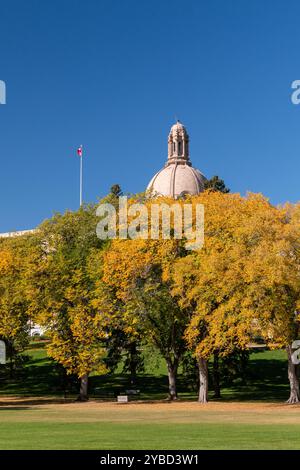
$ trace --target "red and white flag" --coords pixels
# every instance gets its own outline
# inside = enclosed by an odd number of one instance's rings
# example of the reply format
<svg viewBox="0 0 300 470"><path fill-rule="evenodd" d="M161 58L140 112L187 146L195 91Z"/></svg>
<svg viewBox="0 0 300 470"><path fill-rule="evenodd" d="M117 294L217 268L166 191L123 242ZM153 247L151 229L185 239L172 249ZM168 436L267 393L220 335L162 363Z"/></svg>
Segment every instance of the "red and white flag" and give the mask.
<svg viewBox="0 0 300 470"><path fill-rule="evenodd" d="M79 157L82 157L82 145L77 149L77 153Z"/></svg>

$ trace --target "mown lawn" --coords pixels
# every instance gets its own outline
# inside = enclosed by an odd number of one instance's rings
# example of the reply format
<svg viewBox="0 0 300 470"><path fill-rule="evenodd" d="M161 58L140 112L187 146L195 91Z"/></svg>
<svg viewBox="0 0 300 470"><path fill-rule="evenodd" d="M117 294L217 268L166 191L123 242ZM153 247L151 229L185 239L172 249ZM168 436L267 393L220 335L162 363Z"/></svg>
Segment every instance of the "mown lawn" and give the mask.
<svg viewBox="0 0 300 470"><path fill-rule="evenodd" d="M222 450L259 449L263 450L300 449L300 424L291 426L275 425L250 426L234 424L228 425L220 424L177 424L173 426L166 424L159 425L135 423L126 424L92 423L76 424L32 423L28 422L15 425L0 425L0 450L7 450L56 450L61 449L74 450L90 450L94 449L101 450L126 450L147 449L158 450L162 449L171 450L178 449L211 450L215 449Z"/></svg>
<svg viewBox="0 0 300 470"><path fill-rule="evenodd" d="M8 370L0 369L0 449L154 449L300 449L300 407L284 405L289 392L285 351L258 351L251 354L245 381L238 379L222 386L222 399L214 400L212 387L210 383L210 404L202 406L196 403L196 392L181 373L178 380L179 402L169 405L165 400L167 393L167 378L164 360L151 352L145 356L145 373L139 375L137 384L140 394L137 399L145 403L134 402L127 405L117 405L114 396L130 387L128 375L122 373L121 367L113 374L90 377L90 395L92 399L88 404L73 403L79 387L76 383L66 385L62 369L46 356L45 345L38 342L33 344L24 352L28 357L23 367L10 378ZM113 403L104 402L105 398Z"/></svg>
<svg viewBox="0 0 300 470"><path fill-rule="evenodd" d="M300 449L300 407L260 404L262 407L252 407L253 403L244 403L242 409L240 403L235 409L232 403L219 406L218 402L207 406L181 402L178 406L165 404L127 405L111 405L107 408L105 403L91 403L86 409L84 404L78 405L46 405L42 406L26 405L15 409L0 406L0 449L139 449L265 449Z"/></svg>

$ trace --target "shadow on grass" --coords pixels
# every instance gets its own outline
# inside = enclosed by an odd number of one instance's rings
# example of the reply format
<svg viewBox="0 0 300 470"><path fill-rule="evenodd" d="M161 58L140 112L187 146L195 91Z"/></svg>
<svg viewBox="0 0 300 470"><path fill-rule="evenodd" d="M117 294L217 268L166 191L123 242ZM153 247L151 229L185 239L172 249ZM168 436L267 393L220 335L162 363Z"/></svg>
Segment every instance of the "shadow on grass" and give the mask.
<svg viewBox="0 0 300 470"><path fill-rule="evenodd" d="M53 397L37 398L31 398L27 399L24 397L15 397L10 401L0 401L0 411L12 409L14 410L18 409L20 410L25 409L31 409L32 406L43 405L55 404L59 404L74 403L74 399L61 399Z"/></svg>
<svg viewBox="0 0 300 470"><path fill-rule="evenodd" d="M10 406L4 406L4 405L0 403L0 414L2 410L3 411L26 411L31 409L31 407L29 406L20 406L16 405Z"/></svg>
<svg viewBox="0 0 300 470"><path fill-rule="evenodd" d="M90 378L90 396L96 398L111 398L116 397L121 394L125 394L128 389L140 390L140 394L132 396L132 399L162 399L166 398L168 389L167 382L167 377L163 375L155 376L145 374L138 376L135 385L131 385L129 375L123 374L108 374L103 376L95 376Z"/></svg>
<svg viewBox="0 0 300 470"><path fill-rule="evenodd" d="M259 358L255 359L255 353L249 364L245 383L234 383L228 386L223 387L222 395L222 399L226 401L266 401L270 402L283 401L287 400L289 395L289 386L287 374L287 365L286 361L277 359L265 359Z"/></svg>
<svg viewBox="0 0 300 470"><path fill-rule="evenodd" d="M30 362L23 368L15 370L12 379L7 371L0 370L0 395L31 396L37 396L63 394L64 392L63 379L61 371L51 359L44 357L40 358L31 358Z"/></svg>
<svg viewBox="0 0 300 470"><path fill-rule="evenodd" d="M275 352L267 351L266 352L252 353L246 373L245 384L239 378L231 383L222 384L222 401L263 401L282 402L288 399L289 389L287 374L287 364L284 354L279 351ZM37 348L24 368L16 372L16 376L10 379L7 373L0 369L0 395L6 395L38 397L47 396L60 397L56 403L65 403L67 399L74 400L78 393L78 381L67 380L62 368L57 366L55 362L45 356L45 351ZM115 373L101 376L91 376L89 382L90 398L114 401L117 395L126 393L127 389L136 389L141 391L138 395L133 396L133 400L165 400L168 395L168 380L166 375L162 373L156 374L147 374L139 375L135 385L130 384L130 379L128 375ZM196 400L197 391L191 387L185 376L179 375L178 380L178 389L179 397L183 400ZM46 402L37 398L36 400L19 402L15 405L32 405ZM213 399L213 391L210 385L210 398ZM49 402L53 403L53 398L49 398Z"/></svg>

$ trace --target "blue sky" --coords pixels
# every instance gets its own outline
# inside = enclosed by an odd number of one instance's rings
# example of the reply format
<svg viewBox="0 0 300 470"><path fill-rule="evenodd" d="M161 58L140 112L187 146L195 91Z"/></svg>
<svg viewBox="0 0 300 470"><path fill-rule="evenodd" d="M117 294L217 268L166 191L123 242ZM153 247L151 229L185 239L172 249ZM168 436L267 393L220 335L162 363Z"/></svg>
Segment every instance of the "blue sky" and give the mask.
<svg viewBox="0 0 300 470"><path fill-rule="evenodd" d="M291 82L300 78L299 24L300 2L279 0L107 0L0 0L0 78L7 84L7 105L0 105L0 194L1 208L0 231L32 228L54 212L78 208L79 163L75 148L84 144L84 201L94 201L108 192L111 185L118 182L125 192L141 192L154 173L163 166L167 156L167 135L176 115L187 127L191 141L191 157L193 164L208 177L218 173L234 192L262 192L275 203L300 200L300 107L291 103Z"/></svg>

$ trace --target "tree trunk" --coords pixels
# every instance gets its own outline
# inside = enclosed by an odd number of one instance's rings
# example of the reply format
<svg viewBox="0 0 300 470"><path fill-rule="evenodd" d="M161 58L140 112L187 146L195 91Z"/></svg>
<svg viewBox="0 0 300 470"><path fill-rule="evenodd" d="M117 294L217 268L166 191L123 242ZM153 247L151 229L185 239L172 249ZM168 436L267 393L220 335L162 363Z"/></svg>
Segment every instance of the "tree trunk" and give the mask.
<svg viewBox="0 0 300 470"><path fill-rule="evenodd" d="M249 351L245 350L241 352L241 373L242 385L247 385L247 369L249 361Z"/></svg>
<svg viewBox="0 0 300 470"><path fill-rule="evenodd" d="M219 361L219 357L218 353L214 353L213 370L213 374L214 394L214 398L221 398L220 380Z"/></svg>
<svg viewBox="0 0 300 470"><path fill-rule="evenodd" d="M199 390L199 396L198 401L201 403L207 403L208 399L208 367L207 360L204 359L200 357L198 358L199 376L199 383L200 381Z"/></svg>
<svg viewBox="0 0 300 470"><path fill-rule="evenodd" d="M78 401L82 401L83 402L88 401L88 374L86 374L80 378L80 390L78 398Z"/></svg>
<svg viewBox="0 0 300 470"><path fill-rule="evenodd" d="M168 366L168 370L169 390L169 400L173 400L172 401L177 399L177 390L176 385L177 373L178 365L177 361L171 362L173 361L168 361L167 366Z"/></svg>
<svg viewBox="0 0 300 470"><path fill-rule="evenodd" d="M130 366L129 364L130 372L130 382L131 386L136 386L137 370L138 361L137 360L137 349L136 344L135 342L130 345Z"/></svg>
<svg viewBox="0 0 300 470"><path fill-rule="evenodd" d="M300 401L299 383L298 372L298 366L292 363L292 349L291 345L288 345L286 349L287 349L288 363L288 375L290 386L290 396L288 400L287 399L287 403L292 404L299 403Z"/></svg>

